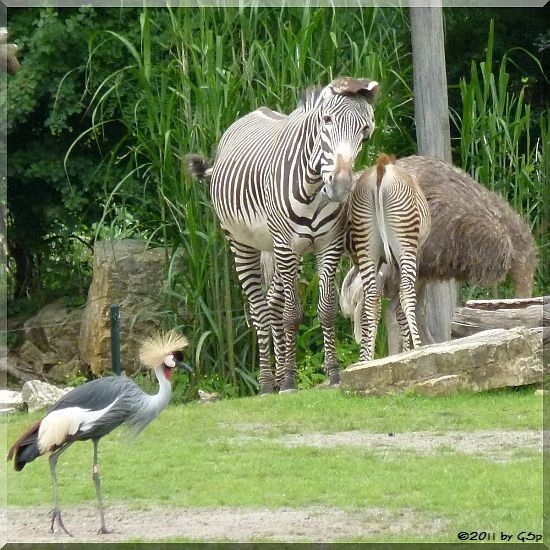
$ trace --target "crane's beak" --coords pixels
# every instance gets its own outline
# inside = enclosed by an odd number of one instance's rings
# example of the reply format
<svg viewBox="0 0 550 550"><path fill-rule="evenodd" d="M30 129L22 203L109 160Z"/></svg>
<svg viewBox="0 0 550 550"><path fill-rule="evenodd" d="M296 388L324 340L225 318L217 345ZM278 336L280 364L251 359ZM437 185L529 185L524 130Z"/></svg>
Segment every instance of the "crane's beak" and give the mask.
<svg viewBox="0 0 550 550"><path fill-rule="evenodd" d="M182 369L189 374L193 373L192 372L192 368L186 363L181 361L178 361L175 363L175 367L178 368Z"/></svg>

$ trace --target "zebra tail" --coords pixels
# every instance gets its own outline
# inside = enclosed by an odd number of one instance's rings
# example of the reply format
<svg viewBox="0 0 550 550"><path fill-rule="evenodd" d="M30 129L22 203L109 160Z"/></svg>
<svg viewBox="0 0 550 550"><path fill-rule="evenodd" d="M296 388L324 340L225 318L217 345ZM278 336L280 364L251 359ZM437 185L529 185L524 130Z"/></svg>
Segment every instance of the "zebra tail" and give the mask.
<svg viewBox="0 0 550 550"><path fill-rule="evenodd" d="M379 155L376 168L377 170L377 189L376 214L377 225L383 242L385 255L386 259L386 263L390 266L392 265L391 252L387 235L387 229L385 221L385 210L383 193L382 192L384 187L383 183L384 179L387 175L387 166L395 161L395 157L383 153Z"/></svg>
<svg viewBox="0 0 550 550"><path fill-rule="evenodd" d="M342 284L340 292L340 308L344 316L351 319L355 339L359 344L361 341L361 318L363 307L363 290L361 276L357 267L354 265L346 275Z"/></svg>
<svg viewBox="0 0 550 550"><path fill-rule="evenodd" d="M341 285L339 301L341 311L345 318L352 318L355 307L355 304L353 300L354 292L353 285L358 274L358 267L353 266L346 275Z"/></svg>
<svg viewBox="0 0 550 550"><path fill-rule="evenodd" d="M382 190L382 186L378 191L376 210L377 212L377 223L378 227L383 243L385 256L387 265L390 266L393 264L392 259L392 255L388 239L387 233L387 229L385 219L385 208L383 195Z"/></svg>
<svg viewBox="0 0 550 550"><path fill-rule="evenodd" d="M199 180L203 179L203 180L211 178L212 173L212 169L211 162L203 156L199 154L187 154L184 158L186 164L187 172L190 175L194 178Z"/></svg>

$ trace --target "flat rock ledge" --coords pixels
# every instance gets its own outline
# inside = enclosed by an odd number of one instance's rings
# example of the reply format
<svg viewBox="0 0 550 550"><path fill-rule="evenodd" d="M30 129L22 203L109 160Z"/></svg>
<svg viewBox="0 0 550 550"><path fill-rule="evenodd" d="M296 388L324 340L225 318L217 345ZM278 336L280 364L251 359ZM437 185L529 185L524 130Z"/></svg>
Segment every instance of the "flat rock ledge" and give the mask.
<svg viewBox="0 0 550 550"><path fill-rule="evenodd" d="M461 391L477 392L500 388L542 383L543 377L542 346L542 335L540 331L519 327L510 330L502 329L487 330L470 336L447 342L425 346L411 351L369 362L359 362L342 371L340 386L342 390L371 395L379 395L410 392L434 396L447 395Z"/></svg>

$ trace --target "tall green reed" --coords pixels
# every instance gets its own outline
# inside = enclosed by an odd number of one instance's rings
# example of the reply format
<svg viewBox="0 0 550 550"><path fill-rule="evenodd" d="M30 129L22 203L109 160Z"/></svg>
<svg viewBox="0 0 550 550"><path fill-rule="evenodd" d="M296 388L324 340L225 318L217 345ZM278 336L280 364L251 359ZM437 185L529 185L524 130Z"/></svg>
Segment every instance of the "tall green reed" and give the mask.
<svg viewBox="0 0 550 550"><path fill-rule="evenodd" d="M117 45L125 49L127 63L92 88L90 79L92 126L80 139L95 138L99 144L109 135L106 129L116 123L119 137L104 160L107 166L125 163L127 176L111 184L106 178L105 216L102 225L113 223L127 209L139 223L138 234L167 247L165 325L179 326L189 335L201 386L236 394L250 393L255 390L256 347L228 246L221 233L205 184L191 180L186 173L182 155L189 152L202 152L212 157L221 134L234 120L263 104L287 113L294 109L303 89L315 85L324 85L335 76L345 74L367 76L381 82L381 93L376 109L377 128L359 163L367 163L381 148L399 154L409 153L414 143L409 132L412 125L411 63L405 42L408 35L407 19L401 10L321 8L253 8L143 9L139 21L139 42L107 30L90 42L89 73L93 75L96 52ZM303 354L319 346L320 330L307 330L316 324L316 306L306 308L305 326L298 344ZM316 293L310 288L314 267L311 261L306 264L302 282L304 299L315 299ZM177 257L183 257L184 268L179 271ZM339 337L346 338L349 330L339 330Z"/></svg>
<svg viewBox="0 0 550 550"><path fill-rule="evenodd" d="M463 169L471 173L476 180L504 196L514 209L528 221L539 245L541 256L548 254L548 245L543 239L545 212L544 196L549 174L548 164L549 120L548 108L537 120L525 98L525 86L521 86L518 91L513 89L507 67L510 61L509 54L504 55L497 67L493 60L494 29L491 21L488 39L486 58L478 66L472 61L469 79L462 79L459 85L462 99L462 114L454 118L460 133L459 151ZM547 293L550 289L548 279L544 277L542 261L536 276L536 292ZM510 290L502 287L496 293L506 293ZM541 76L546 77L541 67Z"/></svg>

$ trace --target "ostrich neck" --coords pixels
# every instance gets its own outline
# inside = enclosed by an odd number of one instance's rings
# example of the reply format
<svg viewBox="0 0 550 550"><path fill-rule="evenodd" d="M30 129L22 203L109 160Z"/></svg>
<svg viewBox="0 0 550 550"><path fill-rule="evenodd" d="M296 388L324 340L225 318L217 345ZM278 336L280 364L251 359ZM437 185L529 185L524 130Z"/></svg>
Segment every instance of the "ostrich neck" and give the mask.
<svg viewBox="0 0 550 550"><path fill-rule="evenodd" d="M161 366L154 369L157 379L159 383L159 390L155 396L151 396L150 404L157 414L164 409L167 405L170 399L171 393L171 386L170 382L166 378L164 374L164 370Z"/></svg>

